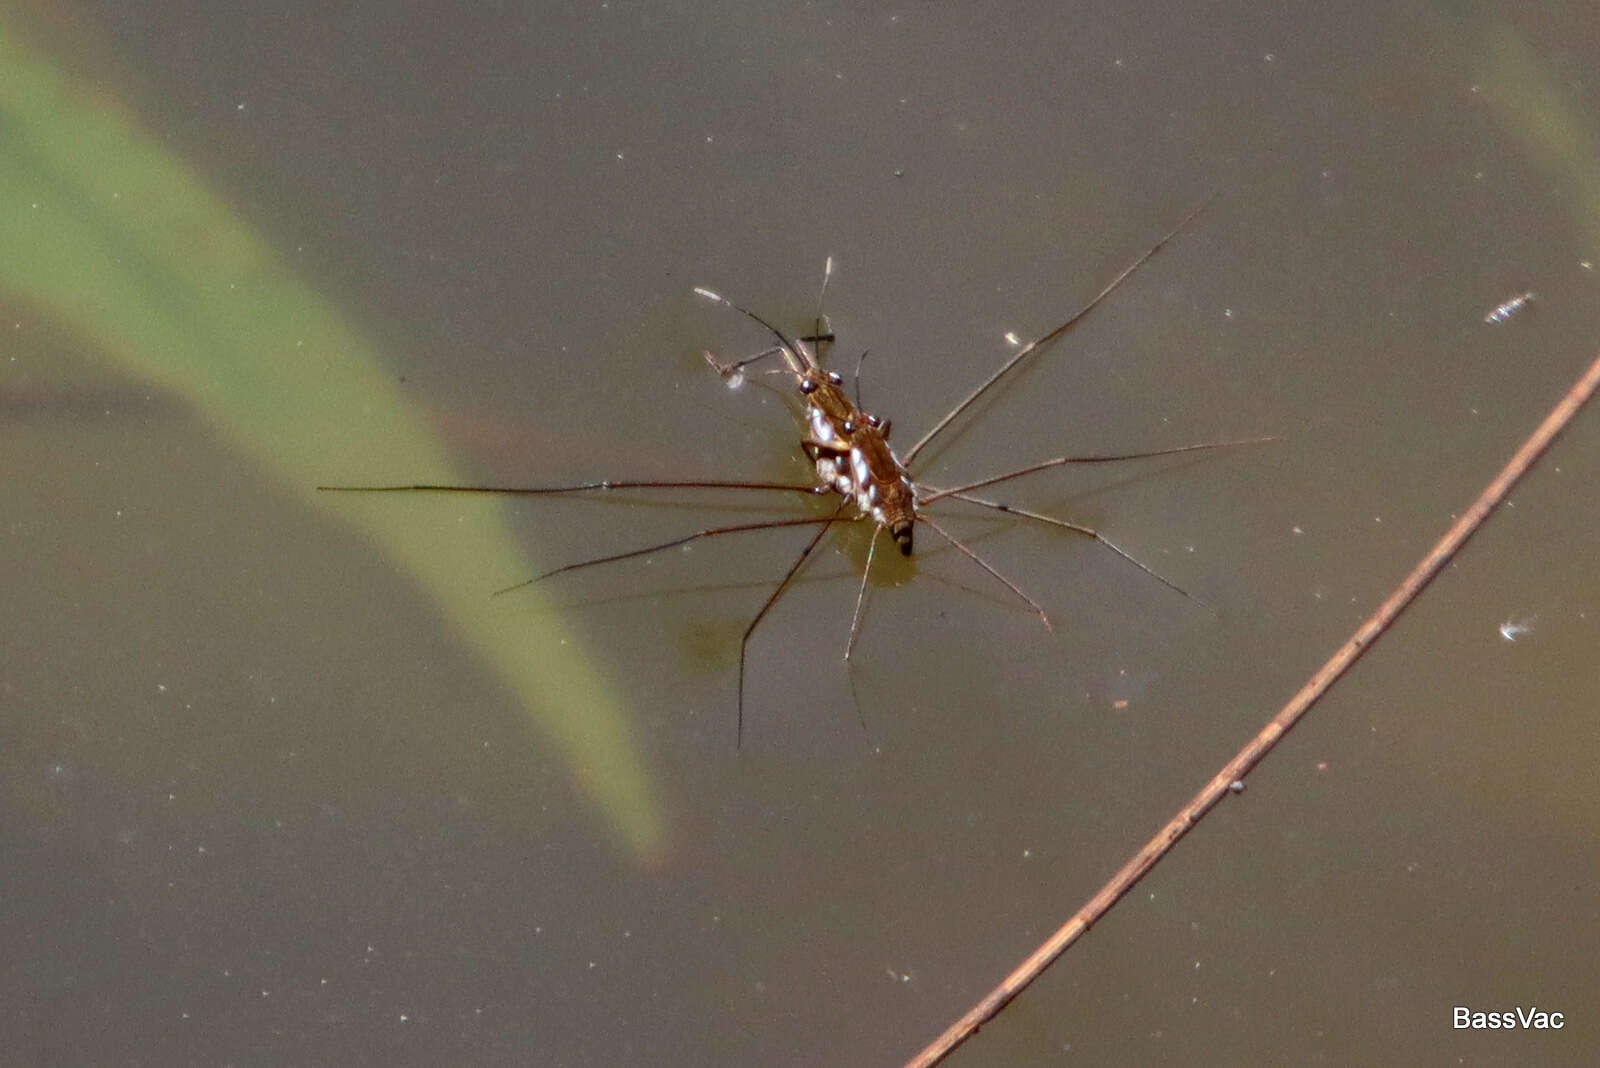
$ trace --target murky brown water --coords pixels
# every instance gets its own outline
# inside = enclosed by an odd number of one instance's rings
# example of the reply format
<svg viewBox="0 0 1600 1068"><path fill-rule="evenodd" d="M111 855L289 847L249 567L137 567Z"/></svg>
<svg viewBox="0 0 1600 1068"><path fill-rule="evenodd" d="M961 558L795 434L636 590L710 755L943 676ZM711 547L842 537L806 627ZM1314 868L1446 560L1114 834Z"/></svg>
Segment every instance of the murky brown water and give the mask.
<svg viewBox="0 0 1600 1068"><path fill-rule="evenodd" d="M756 349L760 331L689 294L707 284L795 328L808 316L825 255L839 263L829 300L843 369L866 347L865 398L907 444L1024 338L1054 325L1201 199L1219 197L1200 219L925 466L936 484L1052 456L1274 433L1282 442L1235 454L1039 476L1006 496L1094 526L1218 609L1214 616L1084 540L979 517L952 524L1051 612L1055 637L968 563L938 546L877 573L853 678L840 665L865 538L840 534L751 642L744 750L733 748L738 636L806 532L734 536L557 581L546 601L488 594L545 567L725 522L804 511L549 500L512 506L528 567L472 576L490 621L553 612L618 693L664 837L644 859L585 793L596 768L571 766L411 582L337 516L344 505L405 523L483 525L492 509L453 497L316 504L233 451L200 413L111 368L65 324L6 296L3 449L8 615L0 696L4 887L1 1045L21 1064L898 1064L962 1011L1072 911L1276 710L1443 531L1596 352L1596 56L1580 4L1535 17L1356 8L1299 22L1248 5L861 13L845 7L642 10L619 4L424 19L313 7L268 18L164 6L160 16L85 11L39 38L201 174L328 300L377 337L405 396L433 411L464 463L490 481L534 483L598 477L803 477L792 422L777 397L725 390L697 353ZM1600 422L1589 412L1431 591L1219 812L952 1064L1591 1063L1597 1047L1595 726L1600 583L1591 564ZM1563 1010L1558 1033L1465 1033L1451 1028L1453 1006ZM369 457L332 453L326 480L382 468ZM1536 305L1498 326L1485 313L1528 288Z"/></svg>

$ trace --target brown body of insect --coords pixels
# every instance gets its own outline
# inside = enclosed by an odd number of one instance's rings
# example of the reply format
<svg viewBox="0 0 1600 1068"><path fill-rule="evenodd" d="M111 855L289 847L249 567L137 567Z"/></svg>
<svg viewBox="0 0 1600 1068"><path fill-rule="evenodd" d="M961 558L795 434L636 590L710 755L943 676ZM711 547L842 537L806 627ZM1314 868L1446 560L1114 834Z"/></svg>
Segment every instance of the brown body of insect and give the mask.
<svg viewBox="0 0 1600 1068"><path fill-rule="evenodd" d="M774 353L783 356L805 403L804 430L801 447L814 466L821 487L832 490L854 506L859 516L872 518L877 527L888 531L903 555L911 556L917 517L916 485L888 442L891 424L865 411L844 392L842 375L822 367L806 343L819 346L833 337L824 331L819 298L818 332L806 339L791 340L761 319L711 290L695 289L698 294L735 308L768 328L780 341L777 347L733 364L722 364L708 351L705 359L727 380L747 366ZM831 272L831 259L825 271L824 291Z"/></svg>

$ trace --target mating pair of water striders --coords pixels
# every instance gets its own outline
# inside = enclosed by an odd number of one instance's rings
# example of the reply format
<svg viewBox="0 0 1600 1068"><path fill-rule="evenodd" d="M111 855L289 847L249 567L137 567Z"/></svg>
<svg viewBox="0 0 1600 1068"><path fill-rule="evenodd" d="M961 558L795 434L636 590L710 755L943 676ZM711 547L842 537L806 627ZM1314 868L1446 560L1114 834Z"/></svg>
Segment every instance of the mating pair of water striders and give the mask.
<svg viewBox="0 0 1600 1068"><path fill-rule="evenodd" d="M1115 276L1093 298L1055 328L1022 347L942 417L900 457L889 444L890 422L864 410L859 399L859 365L855 398L845 392L843 376L825 366L825 353L835 339L822 308L833 263L827 262L811 334L789 337L767 320L712 290L697 287L694 293L739 312L767 330L777 343L751 356L724 364L707 351L706 359L725 380L738 382L750 367L777 361L770 371L791 380L800 407L801 445L818 479L810 484L707 480L609 480L545 487L420 485L324 487L318 489L352 492L445 492L532 495L575 494L617 490L718 489L838 496L837 506L828 514L706 528L665 542L563 565L495 593L506 593L566 572L638 557L701 540L739 532L816 525L817 529L746 628L740 640L737 736L741 741L747 652L751 636L794 579L834 523L867 520L874 524L843 658L849 661L859 632L870 572L880 534L886 533L903 555L912 555L918 523L938 535L1023 602L1052 630L1047 613L1033 598L926 513L926 506L942 500L958 501L1053 526L1089 537L1189 600L1204 603L1088 526L977 495L976 491L1054 467L1147 458L1268 441L1266 437L1204 443L1116 455L1060 456L952 487L937 487L916 480L909 469L921 452L958 417L1037 350L1067 332L1192 221L1206 207L1201 204Z"/></svg>

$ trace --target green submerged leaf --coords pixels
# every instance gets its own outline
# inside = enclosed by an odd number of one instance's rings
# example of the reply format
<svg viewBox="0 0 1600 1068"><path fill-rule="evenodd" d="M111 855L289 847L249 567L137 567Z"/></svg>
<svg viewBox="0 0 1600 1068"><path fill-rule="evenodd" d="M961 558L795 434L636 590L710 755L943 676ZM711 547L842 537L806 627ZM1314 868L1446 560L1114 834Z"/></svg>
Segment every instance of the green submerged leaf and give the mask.
<svg viewBox="0 0 1600 1068"><path fill-rule="evenodd" d="M184 398L218 435L294 496L361 531L428 593L452 628L517 696L535 728L560 747L575 779L636 857L649 861L663 849L664 830L654 790L616 695L551 613L490 611L485 585L533 572L498 509L493 520L473 524L384 522L384 510L352 506L352 498L314 492L330 475L330 457L366 457L375 468L443 481L453 477L453 461L435 438L427 413L402 396L371 343L331 304L295 277L280 255L116 102L79 84L20 37L0 10L0 287L51 316L128 371Z"/></svg>

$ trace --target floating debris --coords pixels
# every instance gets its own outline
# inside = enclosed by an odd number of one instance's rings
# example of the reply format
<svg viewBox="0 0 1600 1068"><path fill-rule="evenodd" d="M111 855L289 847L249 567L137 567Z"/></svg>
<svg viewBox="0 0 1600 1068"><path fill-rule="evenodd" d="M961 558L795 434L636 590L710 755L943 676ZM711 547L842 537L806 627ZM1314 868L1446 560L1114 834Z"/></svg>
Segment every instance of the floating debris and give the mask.
<svg viewBox="0 0 1600 1068"><path fill-rule="evenodd" d="M1535 292L1527 291L1506 300L1487 313L1482 321L1487 324L1496 324L1505 322L1523 310L1535 300Z"/></svg>
<svg viewBox="0 0 1600 1068"><path fill-rule="evenodd" d="M1505 641L1515 643L1532 632L1538 619L1536 614L1519 619L1509 618L1500 624L1498 631L1500 635Z"/></svg>

